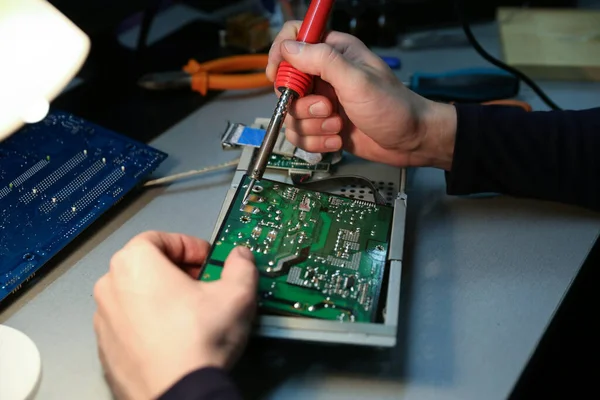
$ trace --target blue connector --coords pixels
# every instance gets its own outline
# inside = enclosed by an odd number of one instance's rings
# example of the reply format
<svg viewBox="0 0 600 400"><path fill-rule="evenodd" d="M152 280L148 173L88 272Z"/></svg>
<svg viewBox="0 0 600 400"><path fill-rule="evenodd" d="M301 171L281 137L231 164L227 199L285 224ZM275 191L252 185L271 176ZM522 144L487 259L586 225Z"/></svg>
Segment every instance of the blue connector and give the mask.
<svg viewBox="0 0 600 400"><path fill-rule="evenodd" d="M401 67L401 63L400 59L396 57L386 56L379 56L391 69L396 70L400 69Z"/></svg>

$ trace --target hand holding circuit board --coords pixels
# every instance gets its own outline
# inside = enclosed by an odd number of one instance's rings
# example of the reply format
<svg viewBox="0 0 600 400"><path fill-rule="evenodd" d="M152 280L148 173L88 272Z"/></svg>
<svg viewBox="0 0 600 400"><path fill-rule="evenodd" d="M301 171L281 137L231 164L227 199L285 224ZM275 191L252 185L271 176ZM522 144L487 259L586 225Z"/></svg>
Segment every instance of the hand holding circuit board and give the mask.
<svg viewBox="0 0 600 400"><path fill-rule="evenodd" d="M158 398L177 380L190 371L207 367L226 369L234 364L242 350L256 309L256 286L258 278L251 254L245 249L236 249L227 258L225 271L220 281L208 284L197 282L198 268L204 261L209 249L209 242L183 234L160 232L145 232L133 238L111 259L111 268L95 285L94 294L98 307L94 316L94 324L99 344L100 358L110 385L117 398Z"/></svg>

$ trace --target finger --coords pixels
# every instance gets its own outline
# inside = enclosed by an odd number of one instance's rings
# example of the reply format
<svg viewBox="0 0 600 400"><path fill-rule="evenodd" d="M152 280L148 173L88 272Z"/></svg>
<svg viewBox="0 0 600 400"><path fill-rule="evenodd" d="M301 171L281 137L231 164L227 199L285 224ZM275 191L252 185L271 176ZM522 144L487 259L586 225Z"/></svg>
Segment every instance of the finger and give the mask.
<svg viewBox="0 0 600 400"><path fill-rule="evenodd" d="M331 115L333 111L333 106L331 102L327 97L320 95L308 95L293 102L289 110L289 115L293 116L295 119L318 118L323 118Z"/></svg>
<svg viewBox="0 0 600 400"><path fill-rule="evenodd" d="M104 372L104 379L112 394L114 399L122 399L127 398L121 393L120 392L118 386L116 383L116 381L113 376L109 369L105 369Z"/></svg>
<svg viewBox="0 0 600 400"><path fill-rule="evenodd" d="M210 250L210 243L195 237L183 234L154 231L148 231L137 236L129 242L132 245L140 244L152 246L172 262L178 264L202 264L206 258Z"/></svg>
<svg viewBox="0 0 600 400"><path fill-rule="evenodd" d="M281 50L281 42L288 40L296 40L301 26L301 21L287 21L284 25L282 29L273 42L270 50L266 72L268 79L275 81L277 70L279 65L284 59ZM347 55L352 59L370 54L367 47L359 39L352 35L335 31L328 31L323 38L323 43L327 44L333 47L343 54Z"/></svg>
<svg viewBox="0 0 600 400"><path fill-rule="evenodd" d="M284 40L295 40L301 25L301 21L287 21L282 28L273 42L269 51L268 62L266 69L266 75L269 80L274 81L276 76L277 67L282 60L280 49L281 42Z"/></svg>
<svg viewBox="0 0 600 400"><path fill-rule="evenodd" d="M357 81L362 72L346 59L342 53L331 45L325 43L313 44L303 43L292 40L284 40L280 46L281 57L288 62L295 68L310 75L318 76L324 81L329 83L335 88Z"/></svg>
<svg viewBox="0 0 600 400"><path fill-rule="evenodd" d="M100 316L106 313L106 310L110 309L112 304L114 306L115 297L110 284L110 279L108 274L104 274L95 284L93 288L93 297L96 303L97 307L96 313ZM95 314L94 318L98 318ZM94 320L95 323L98 322Z"/></svg>
<svg viewBox="0 0 600 400"><path fill-rule="evenodd" d="M102 326L103 321L98 311L96 311L93 316L93 327L99 342L99 339L101 335L103 327Z"/></svg>
<svg viewBox="0 0 600 400"><path fill-rule="evenodd" d="M254 292L258 283L258 271L256 267L254 257L251 251L244 247L239 246L233 249L225 261L223 270L221 274L221 280L225 282L230 283L247 288Z"/></svg>
<svg viewBox="0 0 600 400"><path fill-rule="evenodd" d="M351 34L334 31L331 31L326 34L322 42L331 46L339 52L344 55L345 58L351 61L360 61L368 64L380 62L383 62L380 57L375 54L359 39Z"/></svg>
<svg viewBox="0 0 600 400"><path fill-rule="evenodd" d="M181 265L181 269L194 279L198 279L202 268L202 264L183 264L185 265Z"/></svg>
<svg viewBox="0 0 600 400"><path fill-rule="evenodd" d="M103 350L103 341L105 337L105 331L106 329L105 324L102 318L98 312L96 312L93 317L93 325L95 333L97 340L97 350L100 363L105 372L108 368L108 366L105 354Z"/></svg>
<svg viewBox="0 0 600 400"><path fill-rule="evenodd" d="M286 130L286 138L295 146L309 152L320 153L333 152L342 148L342 140L339 135L309 136L303 136L292 130Z"/></svg>
<svg viewBox="0 0 600 400"><path fill-rule="evenodd" d="M303 119L299 120L291 117L286 118L286 127L302 136L325 135L332 135L340 132L342 128L342 120L339 115L335 115L328 118L319 118Z"/></svg>
<svg viewBox="0 0 600 400"><path fill-rule="evenodd" d="M332 101L334 111L337 107L337 94L334 88L328 83L324 81L318 77L313 77L313 86L314 88L312 94L318 94L324 96Z"/></svg>
<svg viewBox="0 0 600 400"><path fill-rule="evenodd" d="M122 393L119 393L119 388L113 375L103 347L103 341L106 335L106 331L107 327L105 322L99 314L95 312L93 323L97 338L97 353L102 368L105 381L107 385L116 398L125 398Z"/></svg>

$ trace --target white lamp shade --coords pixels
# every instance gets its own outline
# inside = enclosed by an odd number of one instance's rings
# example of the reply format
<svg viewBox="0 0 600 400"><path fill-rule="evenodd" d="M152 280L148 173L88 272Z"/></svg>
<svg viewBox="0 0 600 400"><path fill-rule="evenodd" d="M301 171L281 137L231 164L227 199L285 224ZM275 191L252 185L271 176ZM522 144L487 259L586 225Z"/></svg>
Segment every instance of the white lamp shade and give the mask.
<svg viewBox="0 0 600 400"><path fill-rule="evenodd" d="M75 76L85 61L90 49L90 40L78 27L45 0L0 0L0 141L27 123L37 122L45 117L50 103L68 84Z"/></svg>

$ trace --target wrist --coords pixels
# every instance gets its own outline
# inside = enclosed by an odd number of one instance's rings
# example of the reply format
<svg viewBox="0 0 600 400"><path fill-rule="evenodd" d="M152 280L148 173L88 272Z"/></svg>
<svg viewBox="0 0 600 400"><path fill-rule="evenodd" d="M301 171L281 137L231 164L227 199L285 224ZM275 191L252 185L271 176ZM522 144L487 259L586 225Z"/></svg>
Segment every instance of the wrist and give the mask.
<svg viewBox="0 0 600 400"><path fill-rule="evenodd" d="M161 363L153 363L158 368L153 368L145 373L145 380L147 384L147 393L151 395L142 398L156 398L193 372L206 369L213 369L224 370L223 362L210 362L201 358L193 357L188 359L184 358L173 359L171 363L163 359Z"/></svg>
<svg viewBox="0 0 600 400"><path fill-rule="evenodd" d="M452 167L452 163L457 129L457 114L454 105L429 101L426 111L423 116L423 130L422 137L418 151L419 155L427 161L428 166L450 171Z"/></svg>

